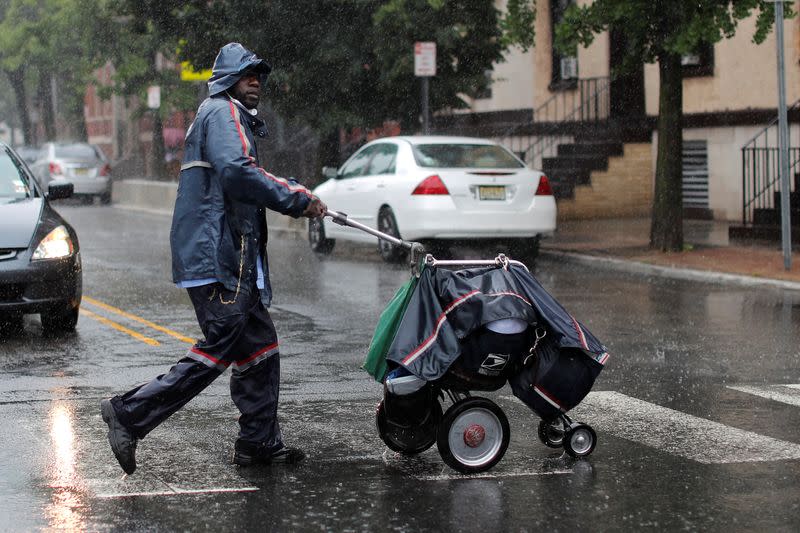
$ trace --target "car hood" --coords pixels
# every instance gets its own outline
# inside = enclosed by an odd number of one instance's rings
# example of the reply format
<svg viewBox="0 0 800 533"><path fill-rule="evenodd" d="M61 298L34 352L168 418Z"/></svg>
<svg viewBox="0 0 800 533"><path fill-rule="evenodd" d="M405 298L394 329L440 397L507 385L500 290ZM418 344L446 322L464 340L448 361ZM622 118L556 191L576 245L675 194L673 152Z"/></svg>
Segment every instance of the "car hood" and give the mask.
<svg viewBox="0 0 800 533"><path fill-rule="evenodd" d="M27 248L30 244L40 219L43 203L43 198L28 198L28 199L13 201L9 203L2 203L0 210L0 248Z"/></svg>

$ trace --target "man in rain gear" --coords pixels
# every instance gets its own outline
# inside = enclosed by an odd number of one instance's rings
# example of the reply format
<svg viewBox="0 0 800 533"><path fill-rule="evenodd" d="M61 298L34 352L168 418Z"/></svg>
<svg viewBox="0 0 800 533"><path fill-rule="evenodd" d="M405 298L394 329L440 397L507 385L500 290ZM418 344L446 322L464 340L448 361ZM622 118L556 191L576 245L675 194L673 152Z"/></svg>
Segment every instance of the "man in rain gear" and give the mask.
<svg viewBox="0 0 800 533"><path fill-rule="evenodd" d="M137 442L194 397L230 366L231 370L230 394L240 413L240 431L234 447L233 463L240 465L281 462L296 463L305 457L301 450L284 446L277 418L279 379L279 352L276 331L267 309L271 299L267 253L267 230L264 210L268 208L293 217L321 217L327 206L294 180L275 177L259 166L255 139L266 135L265 123L256 116L260 90L270 70L269 65L239 43L230 43L219 50L209 82L209 96L199 107L197 115L186 136L185 149L171 231L173 281L188 293L204 336L168 372L124 394L101 401L101 413L109 428L108 436L113 452L125 472L131 474L136 469L135 452Z"/></svg>

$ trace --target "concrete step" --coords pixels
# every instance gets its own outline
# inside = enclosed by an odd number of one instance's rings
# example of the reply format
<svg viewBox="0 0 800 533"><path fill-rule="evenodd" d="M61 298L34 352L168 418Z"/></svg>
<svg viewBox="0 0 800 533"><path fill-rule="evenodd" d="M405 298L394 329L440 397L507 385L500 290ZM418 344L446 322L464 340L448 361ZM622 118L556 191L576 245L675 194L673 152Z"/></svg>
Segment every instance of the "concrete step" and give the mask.
<svg viewBox="0 0 800 533"><path fill-rule="evenodd" d="M753 213L753 225L776 226L780 230L781 222L781 212L779 208L756 208ZM790 209L790 218L793 225L800 223L800 209Z"/></svg>
<svg viewBox="0 0 800 533"><path fill-rule="evenodd" d="M623 155L624 149L623 143L619 142L607 142L599 141L597 142L585 142L569 144L563 144L558 146L558 156L589 155L618 156Z"/></svg>
<svg viewBox="0 0 800 533"><path fill-rule="evenodd" d="M782 239L782 230L780 225L772 225L754 224L749 226L739 225L733 225L729 226L729 239L734 240L761 240L774 242L779 245ZM793 225L791 230L792 244L800 244L800 225Z"/></svg>
<svg viewBox="0 0 800 533"><path fill-rule="evenodd" d="M796 191L794 192L790 192L790 209L795 210L800 209L800 192ZM781 195L780 191L775 191L773 195L773 202L774 207L780 209L781 205Z"/></svg>
<svg viewBox="0 0 800 533"><path fill-rule="evenodd" d="M549 181L553 189L554 195L557 199L574 197L574 188L578 185L585 185L590 183L590 171L578 168L558 168L546 173Z"/></svg>
<svg viewBox="0 0 800 533"><path fill-rule="evenodd" d="M543 171L547 173L553 170L560 169L571 169L576 168L590 171L595 170L607 170L608 166L608 157L603 155L590 154L586 155L575 155L543 158L542 165Z"/></svg>

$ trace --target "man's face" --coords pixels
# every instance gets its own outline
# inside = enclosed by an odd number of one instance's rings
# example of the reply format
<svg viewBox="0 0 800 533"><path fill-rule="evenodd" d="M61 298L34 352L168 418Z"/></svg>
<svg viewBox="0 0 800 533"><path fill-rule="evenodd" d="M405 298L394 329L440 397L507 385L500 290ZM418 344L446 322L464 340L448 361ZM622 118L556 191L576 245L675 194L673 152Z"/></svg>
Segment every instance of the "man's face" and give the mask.
<svg viewBox="0 0 800 533"><path fill-rule="evenodd" d="M257 107L260 99L260 93L261 83L258 75L254 73L246 72L238 82L234 86L231 91L231 94L248 109L253 109Z"/></svg>

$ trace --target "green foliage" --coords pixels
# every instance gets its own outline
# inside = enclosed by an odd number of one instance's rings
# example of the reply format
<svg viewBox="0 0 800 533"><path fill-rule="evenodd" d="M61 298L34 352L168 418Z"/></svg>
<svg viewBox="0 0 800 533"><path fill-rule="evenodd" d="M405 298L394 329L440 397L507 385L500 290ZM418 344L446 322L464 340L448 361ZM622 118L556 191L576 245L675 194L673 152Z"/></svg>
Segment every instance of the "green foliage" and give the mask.
<svg viewBox="0 0 800 533"><path fill-rule="evenodd" d="M682 55L692 53L703 43L712 44L734 35L739 21L757 13L756 28L752 42L761 43L770 31L774 20L774 4L763 0L662 0L596 0L588 5L573 5L568 9L561 24L556 28L557 46L564 51L578 44L587 46L593 42L595 35L612 28L624 29L628 42L628 65L656 61L665 54L674 53ZM793 17L791 6L787 4L786 18Z"/></svg>
<svg viewBox="0 0 800 533"><path fill-rule="evenodd" d="M535 21L537 13L536 6L536 0L508 0L505 14L500 21L500 29L502 33L501 43L506 47L517 45L524 51L527 51L534 46L535 32Z"/></svg>
<svg viewBox="0 0 800 533"><path fill-rule="evenodd" d="M375 33L384 37L376 40L375 53L380 76L377 95L385 116L394 111L404 124L413 125L420 111L419 82L414 76L413 43L417 41L432 41L437 43L437 75L430 82L431 109L456 109L468 106L461 96L475 94L484 89L489 81L486 72L491 70L493 64L502 60L501 34L498 25L499 15L492 2L479 0L455 2L435 2L428 0L392 0L387 2L374 14Z"/></svg>
<svg viewBox="0 0 800 533"><path fill-rule="evenodd" d="M219 48L229 41L239 41L266 58L274 67L269 81L268 96L275 109L283 115L303 122L322 132L338 127L377 125L388 119L400 119L407 125L415 124L419 111L419 81L413 76L413 43L418 40L438 41L439 72L431 84L432 110L465 106L460 95L476 93L487 85L485 72L502 58L497 12L493 0L307 0L301 3L288 0L256 3L242 0L191 0L184 2L130 1L138 7L130 12L138 22L146 21L162 33L183 39L180 55L199 68L209 68Z"/></svg>

